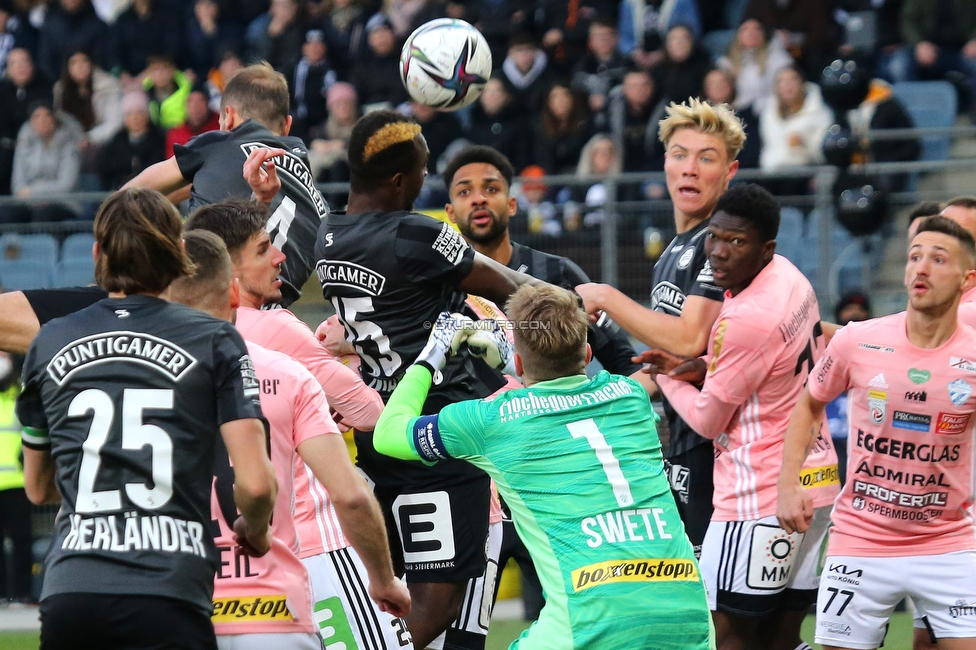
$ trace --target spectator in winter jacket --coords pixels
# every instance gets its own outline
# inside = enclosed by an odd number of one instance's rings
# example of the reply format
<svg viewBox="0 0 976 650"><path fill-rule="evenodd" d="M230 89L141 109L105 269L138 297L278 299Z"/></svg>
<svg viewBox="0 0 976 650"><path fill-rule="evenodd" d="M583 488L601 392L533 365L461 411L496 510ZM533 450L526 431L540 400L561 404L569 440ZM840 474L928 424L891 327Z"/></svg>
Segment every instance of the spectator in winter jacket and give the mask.
<svg viewBox="0 0 976 650"><path fill-rule="evenodd" d="M171 57L164 55L154 55L149 58L147 73L142 85L150 100L150 113L153 123L163 129L173 128L180 125L185 121L186 111L186 100L193 86L189 78L177 69Z"/></svg>
<svg viewBox="0 0 976 650"><path fill-rule="evenodd" d="M198 81L206 79L211 70L219 65L221 53L229 47L235 47L243 41L243 32L238 24L221 17L220 6L215 0L196 0L193 6L193 15L187 20L184 35L183 58L184 66L194 72Z"/></svg>
<svg viewBox="0 0 976 650"><path fill-rule="evenodd" d="M588 104L591 111L595 113L601 112L605 107L608 91L621 83L628 66L628 61L617 49L618 41L616 27L608 22L600 20L593 22L589 29L588 51L576 64L573 75L573 86L588 96Z"/></svg>
<svg viewBox="0 0 976 650"><path fill-rule="evenodd" d="M126 94L123 100L125 126L102 150L99 161L99 172L103 187L114 190L151 165L164 159L164 134L150 120L148 97L142 91L133 91Z"/></svg>
<svg viewBox="0 0 976 650"><path fill-rule="evenodd" d="M0 79L0 156L0 194L9 194L15 144L22 126L27 120L29 116L28 108L37 101L51 101L51 85L35 67L30 52L24 48L14 48L8 55L7 77Z"/></svg>
<svg viewBox="0 0 976 650"><path fill-rule="evenodd" d="M806 82L800 69L794 66L782 69L776 77L774 96L760 114L760 128L762 143L760 166L764 171L774 171L793 167L823 163L822 144L825 134L833 122L833 112L824 104L818 85ZM781 193L805 193L807 183L805 179L774 181L774 188Z"/></svg>
<svg viewBox="0 0 976 650"><path fill-rule="evenodd" d="M553 81L548 67L548 57L531 34L527 32L520 32L513 36L509 44L508 53L502 64L502 73L513 90L516 103L532 115L538 114L548 90Z"/></svg>
<svg viewBox="0 0 976 650"><path fill-rule="evenodd" d="M582 149L593 133L585 101L575 94L568 85L558 82L551 87L547 96L547 100L535 125L534 143L535 155L534 160L549 174L571 174L575 172Z"/></svg>
<svg viewBox="0 0 976 650"><path fill-rule="evenodd" d="M763 26L756 19L748 19L739 26L734 40L725 56L721 57L717 63L720 68L729 72L735 80L736 109L750 105L756 111L762 111L767 100L772 96L775 77L779 70L794 63L792 58L783 46L779 34L768 40Z"/></svg>
<svg viewBox="0 0 976 650"><path fill-rule="evenodd" d="M89 0L61 0L51 5L40 31L37 55L37 66L48 79L57 79L60 75L63 63L68 53L80 48L86 48L93 53L94 61L104 68L110 68L111 34L106 24L100 20L94 11Z"/></svg>
<svg viewBox="0 0 976 650"><path fill-rule="evenodd" d="M120 15L111 29L114 49L114 60L124 74L134 78L143 73L148 66L150 56L159 54L167 55L174 60L178 60L181 50L183 29L182 8L165 0L133 0L131 6Z"/></svg>
<svg viewBox="0 0 976 650"><path fill-rule="evenodd" d="M351 73L350 80L356 88L361 104L366 112L373 108L392 108L409 99L399 75L399 55L393 30L389 20L382 14L378 13L371 17L366 26L368 49L360 58Z"/></svg>
<svg viewBox="0 0 976 650"><path fill-rule="evenodd" d="M70 116L55 112L51 103L47 101L39 101L30 106L30 119L20 130L15 151L11 187L14 195L21 198L40 197L50 194L72 192L76 187L80 171L80 143L82 132L80 125ZM59 221L74 218L74 213L66 207L56 204L32 204L11 206L0 211L0 222L36 222Z"/></svg>
<svg viewBox="0 0 976 650"><path fill-rule="evenodd" d="M325 121L328 115L326 101L329 88L338 81L338 77L327 56L328 51L322 30L308 30L302 50L302 58L293 69L285 72L291 95L291 114L294 118L290 134L308 141L310 130L314 127L320 127Z"/></svg>
<svg viewBox="0 0 976 650"><path fill-rule="evenodd" d="M656 86L648 72L638 67L627 72L621 89L612 93L608 109L610 128L624 172L663 170L664 154L663 148L657 140L658 123L664 116L666 101L660 93L656 91Z"/></svg>
<svg viewBox="0 0 976 650"><path fill-rule="evenodd" d="M618 27L620 40L619 49L639 66L649 70L663 58L664 39L669 29L675 25L682 24L691 27L695 39L700 38L702 31L699 9L694 0L623 0L620 4Z"/></svg>
<svg viewBox="0 0 976 650"><path fill-rule="evenodd" d="M668 30L665 42L665 52L663 60L652 69L651 73L657 88L664 94L678 102L686 102L689 97L697 97L701 90L704 78L711 66L709 55L695 40L691 29L684 25L677 25Z"/></svg>
<svg viewBox="0 0 976 650"><path fill-rule="evenodd" d="M501 76L494 76L488 82L471 112L471 122L468 138L472 143L490 146L504 154L517 170L529 165L532 151L532 128L523 108L518 105L511 92Z"/></svg>
<svg viewBox="0 0 976 650"><path fill-rule="evenodd" d="M174 145L185 145L193 137L205 132L219 130L219 115L211 109L208 103L209 96L203 86L196 86L188 95L186 105L186 121L181 125L168 130L165 137L165 159L174 155Z"/></svg>
<svg viewBox="0 0 976 650"><path fill-rule="evenodd" d="M79 122L85 133L81 142L83 171L93 171L98 149L111 139L122 125L122 94L121 85L117 79L95 66L89 54L83 49L70 54L61 78L54 86L54 110L70 114Z"/></svg>
<svg viewBox="0 0 976 650"><path fill-rule="evenodd" d="M301 57L301 50L307 28L304 4L294 0L271 0L269 11L254 20L248 27L246 35L249 52L249 58L253 61L266 61L277 70L285 70L294 66Z"/></svg>

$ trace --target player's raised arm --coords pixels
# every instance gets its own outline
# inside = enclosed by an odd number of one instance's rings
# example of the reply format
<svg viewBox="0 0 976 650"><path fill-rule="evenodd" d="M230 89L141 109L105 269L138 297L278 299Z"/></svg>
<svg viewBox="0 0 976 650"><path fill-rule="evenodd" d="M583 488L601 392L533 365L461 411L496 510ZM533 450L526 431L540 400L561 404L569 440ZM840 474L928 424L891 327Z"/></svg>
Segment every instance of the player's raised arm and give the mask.
<svg viewBox="0 0 976 650"><path fill-rule="evenodd" d="M456 352L470 332L472 321L465 317L444 312L434 324L427 344L414 363L408 369L392 394L376 425L373 441L375 449L380 453L404 460L415 460L422 459L433 461L447 457L438 443L436 416L427 424L431 434L425 438L431 442L429 453L422 453L414 440L415 429L435 373L439 373L445 366L449 357Z"/></svg>
<svg viewBox="0 0 976 650"><path fill-rule="evenodd" d="M230 421L220 426L220 431L234 470L234 498L243 520L243 525L235 523L235 531L242 537L241 544L256 556L264 555L271 547L270 519L277 494L277 482L274 470L267 452L267 442L264 427L260 420L251 418Z"/></svg>
<svg viewBox="0 0 976 650"><path fill-rule="evenodd" d="M19 291L14 291L0 294L0 350L16 354L24 354L37 334L40 328L39 320L23 292Z"/></svg>
<svg viewBox="0 0 976 650"><path fill-rule="evenodd" d="M540 285L546 283L523 273L511 269L480 253L475 252L474 263L470 274L458 285L463 291L487 298L498 304L504 304L513 293L524 284Z"/></svg>
<svg viewBox="0 0 976 650"><path fill-rule="evenodd" d="M190 185L190 181L184 178L175 156L151 165L125 184L122 189L135 188L143 188L154 189L166 195L170 195Z"/></svg>
<svg viewBox="0 0 976 650"><path fill-rule="evenodd" d="M646 308L611 286L604 284L588 283L576 287L577 293L583 298L584 308L594 321L602 311L614 320L619 326L649 347L666 349L676 354L688 356L699 354L706 347L710 329L722 307L721 302L700 296L690 295L684 300L681 316L674 316Z"/></svg>
<svg viewBox="0 0 976 650"><path fill-rule="evenodd" d="M811 396L808 387L804 389L793 411L785 435L783 462L777 485L778 491L777 516L780 525L788 532L806 532L812 520L814 511L812 498L799 481L801 468L812 446L817 439L827 403L815 399Z"/></svg>

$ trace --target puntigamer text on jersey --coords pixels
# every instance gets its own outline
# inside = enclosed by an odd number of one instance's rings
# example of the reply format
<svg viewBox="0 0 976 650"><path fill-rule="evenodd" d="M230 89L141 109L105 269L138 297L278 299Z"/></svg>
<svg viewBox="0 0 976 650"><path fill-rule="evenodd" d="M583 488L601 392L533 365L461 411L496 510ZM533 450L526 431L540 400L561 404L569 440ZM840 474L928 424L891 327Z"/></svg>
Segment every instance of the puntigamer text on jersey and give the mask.
<svg viewBox="0 0 976 650"><path fill-rule="evenodd" d="M196 359L180 347L168 341L148 334L125 331L115 331L95 335L76 340L63 347L53 358L47 367L48 374L59 386L74 372L86 366L111 360L131 361L144 364L168 375L176 382L196 364Z"/></svg>

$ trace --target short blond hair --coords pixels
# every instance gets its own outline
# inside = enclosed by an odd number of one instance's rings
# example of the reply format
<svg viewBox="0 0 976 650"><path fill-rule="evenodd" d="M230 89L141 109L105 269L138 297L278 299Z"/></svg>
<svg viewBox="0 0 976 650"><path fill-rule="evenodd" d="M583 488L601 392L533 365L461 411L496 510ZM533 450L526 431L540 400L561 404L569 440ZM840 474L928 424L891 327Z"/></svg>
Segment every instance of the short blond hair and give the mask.
<svg viewBox="0 0 976 650"><path fill-rule="evenodd" d="M507 302L505 312L517 326L514 330L515 351L521 356L526 375L540 381L575 375L584 373L586 362L587 336L589 323L585 314L579 307L575 296L560 287L545 285L523 285Z"/></svg>
<svg viewBox="0 0 976 650"><path fill-rule="evenodd" d="M659 122L659 139L667 149L674 134L683 129L693 129L703 133L714 135L724 142L730 162L736 159L743 147L746 139L743 123L735 114L731 106L724 103L716 105L694 98L689 98L688 102L679 104L672 102L666 109L667 117Z"/></svg>

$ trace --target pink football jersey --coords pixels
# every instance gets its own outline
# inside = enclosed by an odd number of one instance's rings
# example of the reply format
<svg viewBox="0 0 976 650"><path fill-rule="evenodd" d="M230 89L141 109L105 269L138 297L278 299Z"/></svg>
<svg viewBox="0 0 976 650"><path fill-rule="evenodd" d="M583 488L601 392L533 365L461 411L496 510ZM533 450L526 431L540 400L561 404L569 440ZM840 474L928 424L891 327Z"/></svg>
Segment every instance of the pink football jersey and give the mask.
<svg viewBox="0 0 976 650"><path fill-rule="evenodd" d="M973 500L973 448L976 372L976 331L961 325L947 343L936 349L921 349L908 342L905 312L847 326L836 334L811 376L809 387L812 398L826 402L849 389L850 434L848 480L834 508L828 553L834 555L873 556L930 555L976 548L976 532L970 508Z"/></svg>
<svg viewBox="0 0 976 650"><path fill-rule="evenodd" d="M212 491L212 512L221 529L215 542L220 553L220 565L215 580L213 621L217 635L233 634L311 632L316 630L311 613L311 589L306 569L294 552L298 547L298 538L294 521L296 449L301 442L315 436L337 431L329 416L324 394L311 374L291 358L249 342L247 346L259 385L262 411L271 428L270 455L277 477L279 490L273 513L272 528L274 539L271 551L261 558L246 557L235 543L232 525L223 512L229 504L222 504L216 488Z"/></svg>
<svg viewBox="0 0 976 650"><path fill-rule="evenodd" d="M806 382L809 373L820 356L823 345L818 304L810 283L788 260L778 255L734 298L727 292L721 311L713 327L707 353L708 372L702 389L658 375L658 383L680 416L698 433L715 441L716 457L714 470L713 521L750 521L776 514L777 482L782 464L784 438L789 418ZM810 490L816 508L830 504L839 491L837 460L826 423L822 421L817 442L803 466L803 484Z"/></svg>

